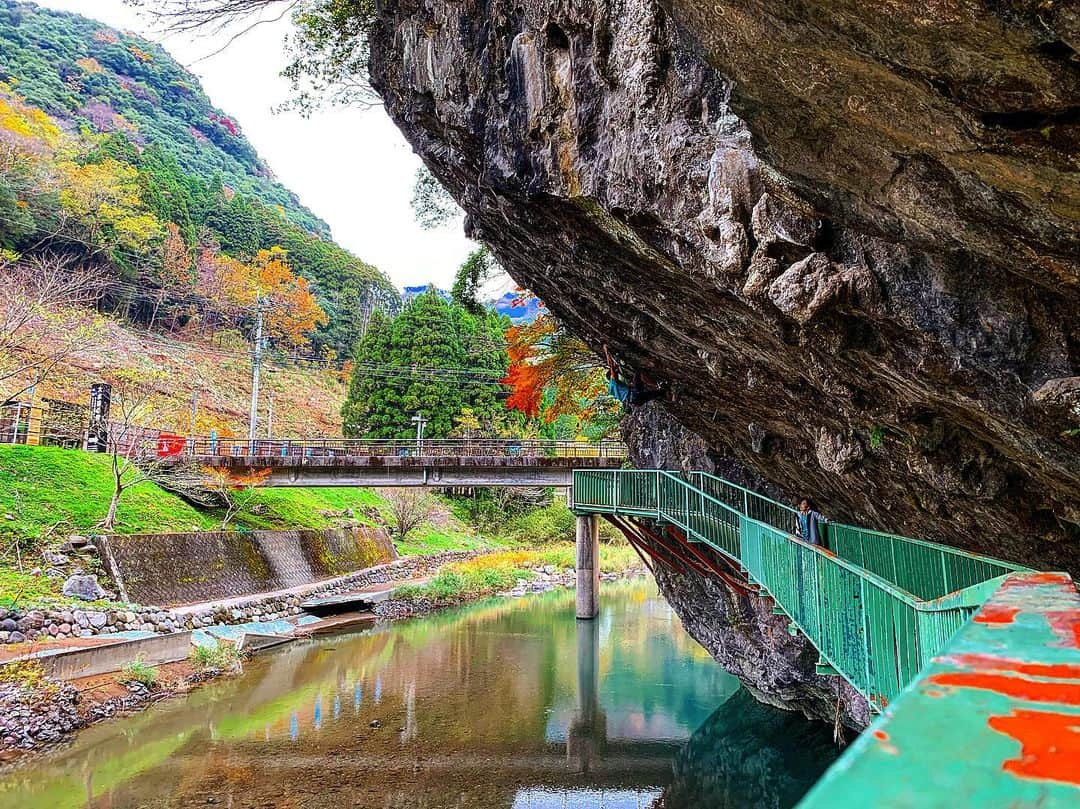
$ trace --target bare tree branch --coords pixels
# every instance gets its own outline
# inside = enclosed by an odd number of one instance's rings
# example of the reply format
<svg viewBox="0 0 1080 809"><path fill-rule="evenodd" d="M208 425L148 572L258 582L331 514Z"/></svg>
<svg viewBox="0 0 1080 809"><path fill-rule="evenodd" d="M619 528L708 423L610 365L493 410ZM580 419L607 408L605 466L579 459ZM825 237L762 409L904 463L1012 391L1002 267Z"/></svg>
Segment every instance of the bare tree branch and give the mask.
<svg viewBox="0 0 1080 809"><path fill-rule="evenodd" d="M126 0L127 4L144 12L146 16L158 22L168 31L177 33L208 32L212 34L220 33L235 25L268 8L286 6L282 16L298 5L299 0Z"/></svg>
<svg viewBox="0 0 1080 809"><path fill-rule="evenodd" d="M31 258L25 261L0 263L0 387L0 393L6 398L14 397L46 378L55 367L73 356L93 347L100 338L102 327L93 309L104 288L104 282L92 273L72 268L71 261L62 256L46 255Z"/></svg>
<svg viewBox="0 0 1080 809"><path fill-rule="evenodd" d="M384 490L383 495L391 509L391 527L399 540L403 539L413 530L429 519L435 510L436 503L434 497L425 489L418 487L403 487Z"/></svg>

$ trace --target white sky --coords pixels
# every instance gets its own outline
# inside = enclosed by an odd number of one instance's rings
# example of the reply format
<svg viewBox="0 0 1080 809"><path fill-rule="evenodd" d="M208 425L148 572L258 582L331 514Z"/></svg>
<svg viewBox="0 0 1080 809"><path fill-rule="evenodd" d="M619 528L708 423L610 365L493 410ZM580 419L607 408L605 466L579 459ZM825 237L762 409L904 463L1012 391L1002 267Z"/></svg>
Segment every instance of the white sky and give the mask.
<svg viewBox="0 0 1080 809"><path fill-rule="evenodd" d="M420 162L382 108L326 110L306 119L294 113L275 113L271 110L289 98L289 83L278 75L286 62L282 41L290 27L288 20L259 26L216 56L205 58L220 47L220 42L161 35L121 0L35 0L40 6L79 13L162 44L173 56L199 77L212 102L238 121L246 135L285 186L294 191L315 214L329 223L337 241L366 261L380 267L398 286L434 283L449 289L456 269L475 245L464 237L460 220L437 230L425 231L416 224L409 205L414 175Z"/></svg>

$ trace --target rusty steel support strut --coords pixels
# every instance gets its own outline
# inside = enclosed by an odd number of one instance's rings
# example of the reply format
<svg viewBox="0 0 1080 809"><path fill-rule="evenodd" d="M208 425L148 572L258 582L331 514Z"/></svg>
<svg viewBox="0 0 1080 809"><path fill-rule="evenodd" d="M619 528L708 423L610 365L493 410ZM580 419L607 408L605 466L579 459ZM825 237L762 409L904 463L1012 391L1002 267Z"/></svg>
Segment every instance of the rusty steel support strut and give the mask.
<svg viewBox="0 0 1080 809"><path fill-rule="evenodd" d="M631 521L612 515L603 515L605 519L619 530L640 555L644 553L656 563L660 564L683 576L688 572L685 566L669 558L650 545L640 533L639 527Z"/></svg>

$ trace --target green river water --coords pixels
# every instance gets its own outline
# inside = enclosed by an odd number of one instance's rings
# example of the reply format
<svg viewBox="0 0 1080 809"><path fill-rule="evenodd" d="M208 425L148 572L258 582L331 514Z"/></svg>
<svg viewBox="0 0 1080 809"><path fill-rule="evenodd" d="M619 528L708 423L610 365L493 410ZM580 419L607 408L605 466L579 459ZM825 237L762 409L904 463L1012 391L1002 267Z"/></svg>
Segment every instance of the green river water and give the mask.
<svg viewBox="0 0 1080 809"><path fill-rule="evenodd" d="M0 779L0 809L34 809L206 807L296 809L367 807L374 809L566 809L792 807L837 756L827 726L758 704L689 637L650 582L604 585L600 618L589 623L574 620L571 590L512 600L496 600L376 629L290 644L248 662L242 675L210 684L185 697L82 731L72 744Z"/></svg>

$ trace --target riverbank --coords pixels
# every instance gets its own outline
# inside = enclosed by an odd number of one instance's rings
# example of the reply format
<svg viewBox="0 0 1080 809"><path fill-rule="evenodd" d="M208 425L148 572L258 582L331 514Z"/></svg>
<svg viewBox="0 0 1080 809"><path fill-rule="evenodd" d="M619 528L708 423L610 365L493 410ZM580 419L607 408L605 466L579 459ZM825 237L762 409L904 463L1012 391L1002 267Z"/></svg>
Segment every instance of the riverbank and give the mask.
<svg viewBox="0 0 1080 809"><path fill-rule="evenodd" d="M576 574L568 550L561 548L534 551L511 551L495 552L467 560L446 565L426 584L399 588L389 600L375 607L374 613L381 619L394 620L416 617L492 596L519 597L576 587ZM601 580L606 581L649 576L648 572L629 546L601 546Z"/></svg>
<svg viewBox="0 0 1080 809"><path fill-rule="evenodd" d="M122 672L67 683L50 680L24 662L0 667L0 760L8 766L20 766L28 759L71 741L78 731L103 720L138 712L160 701L188 694L203 684L232 673L229 669L198 667L191 660L157 666L154 684L146 686ZM427 583L400 587L392 598L374 608L378 620L387 621L417 617L493 596L515 598L575 586L571 548L559 545L540 549L484 552L450 552L424 557L411 557L352 575L325 591L346 592L370 581L400 579L406 573L435 573ZM649 575L628 547L615 545L602 547L602 580L608 581ZM251 617L251 605L229 604L229 612L236 608L239 617ZM218 605L199 605L199 612L219 613ZM296 598L295 594L274 594L275 598Z"/></svg>
<svg viewBox="0 0 1080 809"><path fill-rule="evenodd" d="M378 631L349 633L288 645L246 665L244 675L209 682L186 697L78 732L71 744L0 775L0 809L76 809L80 807L235 806L316 809L332 806L504 809L512 805L596 806L600 803L692 809L723 803L788 809L835 757L827 726L757 704L679 626L679 622L650 582L605 583L598 621L575 621L574 592L566 588L529 598L487 600L412 620L390 622Z"/></svg>
<svg viewBox="0 0 1080 809"><path fill-rule="evenodd" d="M101 721L134 713L160 701L187 694L199 686L221 676L233 673L232 669L200 668L190 660L165 664L154 668L155 676L153 687L134 680L126 680L121 673L98 676L70 682L60 682L45 678L33 683L7 682L0 684L0 762L11 765L24 760L27 753L48 751L69 741L77 731ZM29 679L37 679L31 671Z"/></svg>

